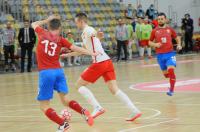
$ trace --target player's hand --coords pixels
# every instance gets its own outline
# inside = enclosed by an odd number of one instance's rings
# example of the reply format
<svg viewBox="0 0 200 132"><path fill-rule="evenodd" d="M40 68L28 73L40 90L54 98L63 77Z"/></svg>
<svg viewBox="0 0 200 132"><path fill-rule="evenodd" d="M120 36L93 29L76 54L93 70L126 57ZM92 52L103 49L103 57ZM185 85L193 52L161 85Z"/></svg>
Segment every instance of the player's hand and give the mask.
<svg viewBox="0 0 200 132"><path fill-rule="evenodd" d="M159 48L163 45L160 43L156 43L155 42L154 47Z"/></svg>
<svg viewBox="0 0 200 132"><path fill-rule="evenodd" d="M182 48L183 47L179 44L177 44L177 49L176 47L177 51L180 51Z"/></svg>
<svg viewBox="0 0 200 132"><path fill-rule="evenodd" d="M69 54L64 54L60 55L60 56L62 60L70 56L67 55Z"/></svg>

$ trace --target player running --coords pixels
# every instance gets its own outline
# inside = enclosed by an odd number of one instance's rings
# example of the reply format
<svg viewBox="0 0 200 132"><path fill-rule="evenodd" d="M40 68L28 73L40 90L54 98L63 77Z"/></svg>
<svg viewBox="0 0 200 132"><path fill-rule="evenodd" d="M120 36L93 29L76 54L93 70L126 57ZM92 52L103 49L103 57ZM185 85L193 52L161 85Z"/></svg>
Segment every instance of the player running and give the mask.
<svg viewBox="0 0 200 132"><path fill-rule="evenodd" d="M174 92L174 89L176 80L176 76L174 70L176 66L176 54L174 50L173 49L172 38L174 38L176 40L177 44L177 50L181 50L182 49L181 44L180 38L179 38L174 30L170 27L166 25L166 23L167 19L165 14L163 13L159 13L158 18L158 22L159 26L154 29L151 34L149 45L156 48L155 49L157 54L157 60L163 73L166 78L169 78L170 86L169 90L167 93L167 95L172 96Z"/></svg>
<svg viewBox="0 0 200 132"><path fill-rule="evenodd" d="M53 97L53 92L54 90L58 92L60 99L64 106L68 106L72 109L81 114L84 116L88 124L91 125L93 124L93 119L88 110L85 109L80 106L76 101L67 99L68 88L65 77L64 72L59 63L59 57L60 51L62 47L67 48L73 51L88 55L96 56L98 54L94 53L93 53L88 50L81 48L78 47L70 43L65 39L63 37L59 36L61 31L61 24L60 17L58 16L50 16L48 19L40 21L34 22L32 23L32 27L33 27L38 36L37 54L37 58L39 73L39 90L37 99L40 103L40 107L41 109L48 118L59 125L58 132L62 132L66 131L69 127L69 124L65 120L58 116L54 109L50 107L50 101ZM41 26L47 24L48 26L48 30L43 29Z"/></svg>
<svg viewBox="0 0 200 132"><path fill-rule="evenodd" d="M116 77L114 67L112 62L109 56L107 55L102 47L100 40L100 34L102 38L102 34L99 33L97 34L96 30L92 27L87 24L88 19L86 14L82 13L80 13L76 15L75 20L77 27L83 31L82 33L83 47L95 53L99 51L100 55L92 57L93 58L93 62L81 75L77 82L76 87L81 95L87 100L87 102L93 106L94 110L92 114L93 118L95 118L105 112L104 108L102 107L96 99L93 94L86 86L90 84L90 83L94 83L101 77L103 77L106 83L112 94L116 96L120 101L128 107L131 113L130 117L125 120L129 121L133 121L142 115L141 113L135 106L126 94L119 89L116 81ZM64 57L80 55L80 53L73 52L65 55L62 56Z"/></svg>

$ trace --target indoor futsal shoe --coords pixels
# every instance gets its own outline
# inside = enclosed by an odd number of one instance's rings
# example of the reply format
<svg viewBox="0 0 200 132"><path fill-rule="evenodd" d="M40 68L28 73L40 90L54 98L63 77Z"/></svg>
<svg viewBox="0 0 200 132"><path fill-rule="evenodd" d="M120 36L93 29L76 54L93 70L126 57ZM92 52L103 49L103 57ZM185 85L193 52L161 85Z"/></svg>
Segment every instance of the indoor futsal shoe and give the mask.
<svg viewBox="0 0 200 132"><path fill-rule="evenodd" d="M63 125L58 127L58 130L55 132L67 132L68 128L69 130L69 126L68 122L65 121Z"/></svg>
<svg viewBox="0 0 200 132"><path fill-rule="evenodd" d="M92 126L94 122L93 118L88 110L84 109L82 113L82 114L89 126Z"/></svg>
<svg viewBox="0 0 200 132"><path fill-rule="evenodd" d="M142 113L140 113L134 114L136 113L132 114L128 119L125 120L128 121L133 121L140 117L141 115L142 117Z"/></svg>
<svg viewBox="0 0 200 132"><path fill-rule="evenodd" d="M167 94L169 96L173 96L174 92L170 91L168 91Z"/></svg>
<svg viewBox="0 0 200 132"><path fill-rule="evenodd" d="M105 114L105 109L101 108L102 109L97 108L99 109L95 109L93 113L92 112L92 116L94 119L99 116L103 114L104 112Z"/></svg>
<svg viewBox="0 0 200 132"><path fill-rule="evenodd" d="M170 90L170 87L169 90L167 93L168 96L173 96L174 92Z"/></svg>

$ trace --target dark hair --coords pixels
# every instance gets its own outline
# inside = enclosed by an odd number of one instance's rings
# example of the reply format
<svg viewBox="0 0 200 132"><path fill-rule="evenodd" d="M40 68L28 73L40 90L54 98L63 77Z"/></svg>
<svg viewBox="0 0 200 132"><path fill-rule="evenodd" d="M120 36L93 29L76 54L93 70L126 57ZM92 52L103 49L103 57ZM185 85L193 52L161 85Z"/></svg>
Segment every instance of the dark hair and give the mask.
<svg viewBox="0 0 200 132"><path fill-rule="evenodd" d="M81 20L85 20L83 21L87 22L87 18L88 19L86 14L82 12L77 14L76 15L75 17Z"/></svg>
<svg viewBox="0 0 200 132"><path fill-rule="evenodd" d="M25 19L24 22L29 22L29 20L27 19Z"/></svg>
<svg viewBox="0 0 200 132"><path fill-rule="evenodd" d="M58 30L61 26L61 21L58 19L53 19L49 22L49 26L50 30Z"/></svg>
<svg viewBox="0 0 200 132"><path fill-rule="evenodd" d="M165 13L161 12L157 14L159 15L157 16L165 16L163 17L167 18Z"/></svg>
<svg viewBox="0 0 200 132"><path fill-rule="evenodd" d="M190 14L188 12L186 15L185 13L185 18L186 16L190 17Z"/></svg>

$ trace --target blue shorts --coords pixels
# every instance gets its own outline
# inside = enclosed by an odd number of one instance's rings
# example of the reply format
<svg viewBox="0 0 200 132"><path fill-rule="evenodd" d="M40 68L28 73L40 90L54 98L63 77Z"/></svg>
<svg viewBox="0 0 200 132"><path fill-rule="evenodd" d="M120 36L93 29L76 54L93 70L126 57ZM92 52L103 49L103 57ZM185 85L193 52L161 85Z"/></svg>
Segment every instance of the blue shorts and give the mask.
<svg viewBox="0 0 200 132"><path fill-rule="evenodd" d="M167 69L167 67L172 66L176 67L176 53L174 52L170 52L168 53L158 54L157 56L157 60L160 67L162 71L168 70Z"/></svg>
<svg viewBox="0 0 200 132"><path fill-rule="evenodd" d="M68 87L66 81L65 75L63 69L46 69L48 70L43 70L39 72L39 85L37 101L38 100L40 101L49 100L53 98L53 94L54 90L58 92L59 93L67 94L68 92Z"/></svg>

